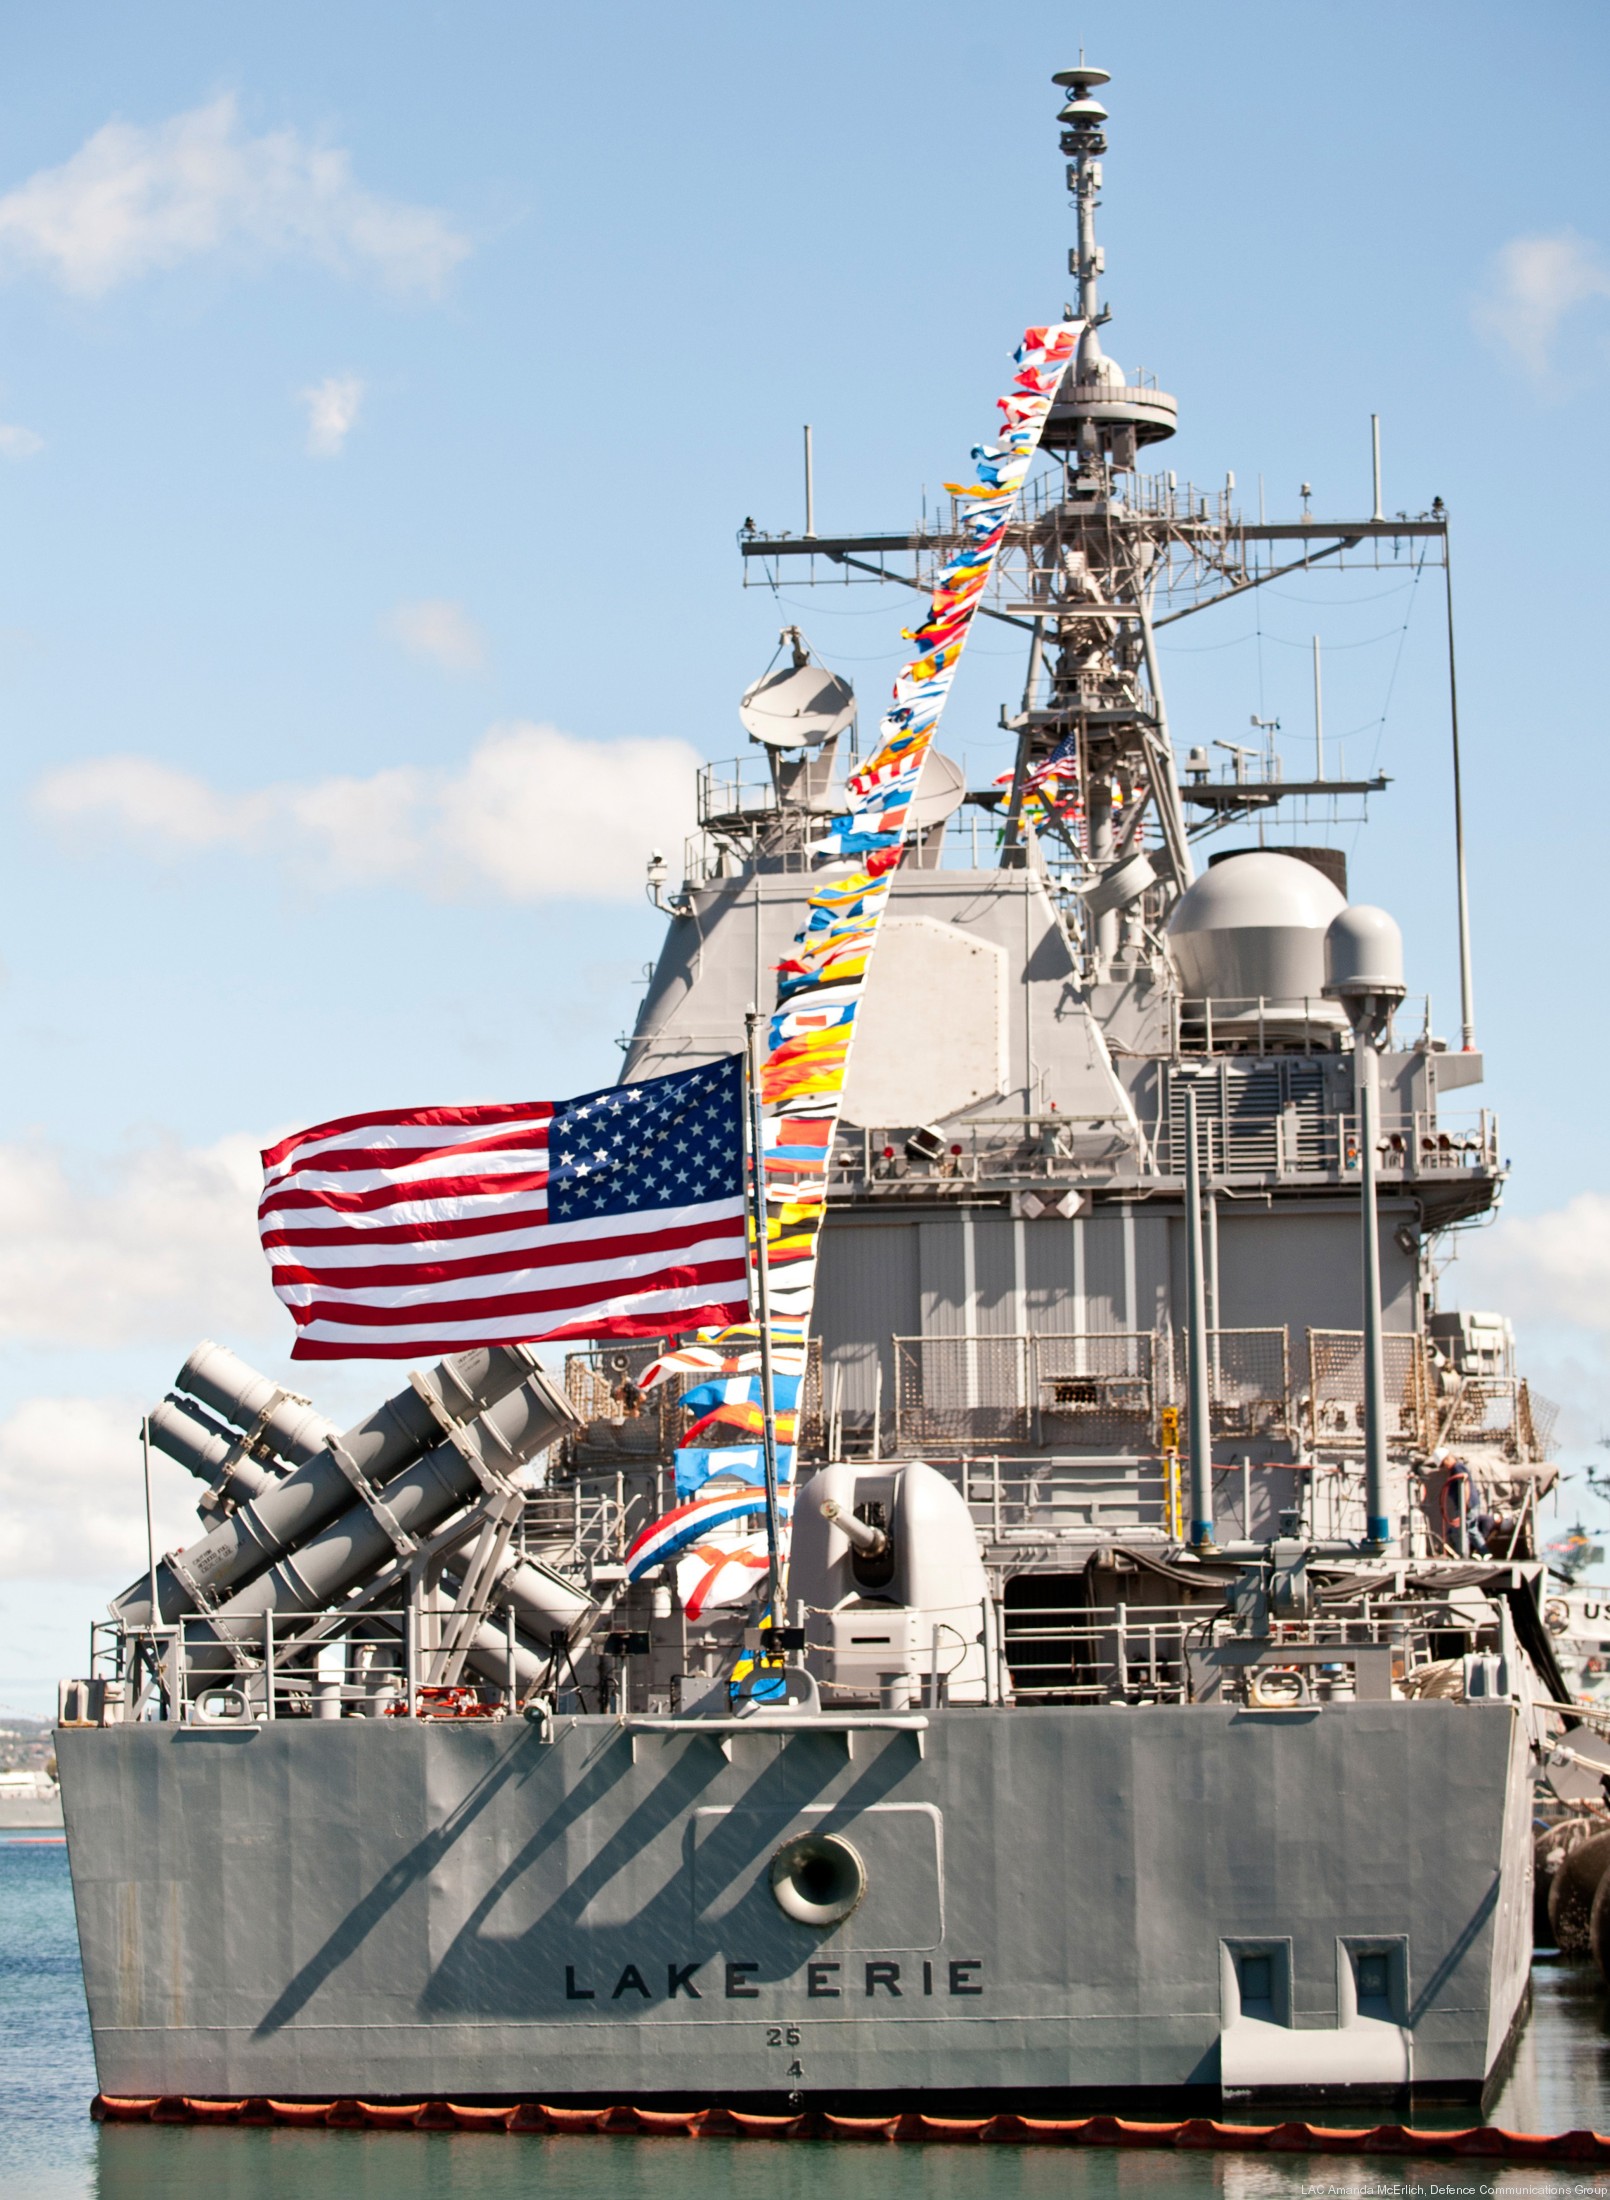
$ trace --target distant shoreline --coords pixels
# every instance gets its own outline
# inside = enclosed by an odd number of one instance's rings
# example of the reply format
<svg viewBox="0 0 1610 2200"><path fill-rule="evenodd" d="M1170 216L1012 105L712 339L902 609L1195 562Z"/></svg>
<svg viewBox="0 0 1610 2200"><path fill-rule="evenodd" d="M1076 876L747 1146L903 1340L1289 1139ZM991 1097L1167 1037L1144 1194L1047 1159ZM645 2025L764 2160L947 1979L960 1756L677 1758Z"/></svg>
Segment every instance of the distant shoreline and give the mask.
<svg viewBox="0 0 1610 2200"><path fill-rule="evenodd" d="M63 1828L64 1822L60 1798L52 1800L29 1800L9 1799L0 1804L0 1836L12 1833Z"/></svg>

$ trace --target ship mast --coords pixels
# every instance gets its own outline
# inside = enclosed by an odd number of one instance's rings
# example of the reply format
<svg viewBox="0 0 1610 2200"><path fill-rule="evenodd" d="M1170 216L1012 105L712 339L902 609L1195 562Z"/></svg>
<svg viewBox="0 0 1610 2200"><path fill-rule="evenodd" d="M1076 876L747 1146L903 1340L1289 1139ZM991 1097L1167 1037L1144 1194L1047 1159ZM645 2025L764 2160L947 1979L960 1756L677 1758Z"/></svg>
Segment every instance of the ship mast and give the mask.
<svg viewBox="0 0 1610 2200"><path fill-rule="evenodd" d="M1250 750L1236 747L1232 775L1211 777L1205 748L1189 752L1185 785L1177 777L1158 660L1158 630L1289 573L1365 566L1402 572L1405 557L1447 563L1447 515L1439 500L1428 512L1332 521L1315 518L1245 521L1233 505L1234 477L1206 493L1168 473L1142 473L1140 453L1176 434L1176 398L1106 354L1101 338L1112 317L1100 294L1106 260L1096 235L1108 112L1098 95L1109 72L1082 62L1052 79L1065 98L1057 118L1076 239L1068 254L1078 298L1064 312L1085 324L1078 353L1042 434L1040 469L1025 485L981 613L1028 635L1028 669L1020 707L1000 722L1018 738L1009 790L975 789L966 801L999 810L1002 867L1054 866L1087 982L1122 978L1162 953L1156 944L1173 903L1194 878L1191 843L1239 819L1268 816L1281 804L1317 805L1337 823L1339 801L1359 802L1386 786L1385 777L1285 779L1273 756L1249 771ZM775 587L819 580L889 582L926 592L936 563L962 539L955 515L907 532L856 536L767 534L748 521L739 535L747 576ZM1036 823L1024 802L1037 768L1058 752L1077 763L1077 802L1041 808Z"/></svg>
<svg viewBox="0 0 1610 2200"><path fill-rule="evenodd" d="M1019 814L1022 787L1036 763L1070 744L1077 755L1082 794L1085 928L1089 975L1098 982L1110 976L1125 944L1133 948L1142 894L1157 883L1178 894L1193 875L1151 629L1151 596L1164 546L1153 523L1124 492L1141 448L1174 434L1178 410L1171 395L1129 379L1102 347L1100 331L1111 317L1099 298L1105 256L1095 236L1108 112L1096 95L1109 73L1083 63L1053 79L1069 96L1058 117L1078 240L1068 255L1085 329L1075 365L1047 424L1042 447L1061 458L1060 494L1037 511L1031 498L1022 519L1034 632L1026 705L1014 723L1019 739L1002 858L1008 865L1029 861L1032 848ZM1149 810L1161 841L1158 863L1141 856L1141 828ZM1043 662L1048 692L1038 693Z"/></svg>

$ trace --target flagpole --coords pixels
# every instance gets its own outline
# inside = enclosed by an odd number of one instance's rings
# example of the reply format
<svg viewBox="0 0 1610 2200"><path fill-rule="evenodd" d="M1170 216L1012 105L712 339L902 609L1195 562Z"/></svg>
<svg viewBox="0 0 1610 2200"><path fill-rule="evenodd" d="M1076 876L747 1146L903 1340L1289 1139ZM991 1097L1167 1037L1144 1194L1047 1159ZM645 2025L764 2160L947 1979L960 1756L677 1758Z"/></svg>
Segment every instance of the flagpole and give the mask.
<svg viewBox="0 0 1610 2200"><path fill-rule="evenodd" d="M768 1558L767 1597L771 1626L781 1626L780 1537L775 1402L769 1284L769 1258L761 1130L760 1047L762 1016L752 1004L746 1014L746 1093L750 1147L749 1206L755 1251L756 1307L760 1336L760 1367Z"/></svg>

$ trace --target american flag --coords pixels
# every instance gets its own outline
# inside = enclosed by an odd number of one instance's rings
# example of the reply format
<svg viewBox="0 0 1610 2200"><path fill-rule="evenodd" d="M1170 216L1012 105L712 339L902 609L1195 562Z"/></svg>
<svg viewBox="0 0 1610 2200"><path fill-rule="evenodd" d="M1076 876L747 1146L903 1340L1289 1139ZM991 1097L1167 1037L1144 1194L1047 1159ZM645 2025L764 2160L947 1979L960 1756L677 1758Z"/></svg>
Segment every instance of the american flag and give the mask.
<svg viewBox="0 0 1610 2200"><path fill-rule="evenodd" d="M476 1346L575 1337L668 1336L745 1319L749 1313L743 1151L743 1057L733 1056L697 1068L560 1102L414 1109L348 1116L303 1131L266 1150L259 1228L275 1288L298 1324L293 1359L427 1358Z"/></svg>

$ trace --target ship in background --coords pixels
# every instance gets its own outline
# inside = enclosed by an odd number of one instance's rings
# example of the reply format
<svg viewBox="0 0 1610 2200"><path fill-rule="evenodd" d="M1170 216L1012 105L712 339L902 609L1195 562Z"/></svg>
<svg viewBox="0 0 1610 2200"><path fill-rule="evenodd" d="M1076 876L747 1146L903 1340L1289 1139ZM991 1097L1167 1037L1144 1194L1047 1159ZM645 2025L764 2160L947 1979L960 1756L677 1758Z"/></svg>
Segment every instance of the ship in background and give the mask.
<svg viewBox="0 0 1610 2200"><path fill-rule="evenodd" d="M1533 1776L1560 1736L1564 1686L1544 1617L1538 1510L1554 1483L1547 1428L1502 1316L1439 1303L1438 1247L1498 1203L1504 1172L1472 1033L1461 859L1462 1033L1452 1048L1406 1005L1392 920L1349 903L1343 855L1268 835L1385 783L1284 779L1272 751L1177 755L1158 671L1157 631L1295 570L1408 571L1447 559L1447 514L1265 522L1147 465L1177 428L1175 399L1106 354L1100 290L1104 71L1059 76L1082 337L984 609L1024 635L1010 782L978 791L935 755L873 963L840 1123L825 1156L828 1213L799 1431L783 1694L732 1687L757 1647L746 1607L691 1608L672 1570L629 1565L633 1541L672 1503L680 1394L639 1381L667 1339L570 1354L561 1383L522 1347L458 1355L345 1433L214 1346L194 1354L149 1430L205 1481L204 1534L118 1598L92 1674L63 1684L59 1755L100 2085L117 2097L745 2103L757 2109L1010 2106L1489 2096L1527 2010ZM819 834L855 761L850 701L795 632L788 661L745 696L750 753L706 768L683 877L651 867L668 932L625 1057L627 1082L731 1055L799 926ZM918 531L856 538L743 534L750 574L925 587L958 537L954 513Z"/></svg>

